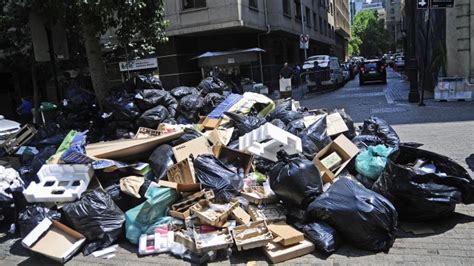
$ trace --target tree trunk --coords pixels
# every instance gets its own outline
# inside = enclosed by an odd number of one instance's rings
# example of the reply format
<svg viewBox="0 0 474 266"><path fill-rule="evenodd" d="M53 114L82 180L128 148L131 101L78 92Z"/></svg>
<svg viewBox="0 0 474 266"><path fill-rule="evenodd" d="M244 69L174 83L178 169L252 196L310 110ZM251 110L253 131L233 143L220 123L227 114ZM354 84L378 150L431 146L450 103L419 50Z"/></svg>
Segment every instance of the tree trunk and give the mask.
<svg viewBox="0 0 474 266"><path fill-rule="evenodd" d="M82 34L84 41L90 73L95 94L100 107L102 108L102 102L107 92L107 79L105 69L105 65L103 59L97 34L93 29L94 28L82 22Z"/></svg>

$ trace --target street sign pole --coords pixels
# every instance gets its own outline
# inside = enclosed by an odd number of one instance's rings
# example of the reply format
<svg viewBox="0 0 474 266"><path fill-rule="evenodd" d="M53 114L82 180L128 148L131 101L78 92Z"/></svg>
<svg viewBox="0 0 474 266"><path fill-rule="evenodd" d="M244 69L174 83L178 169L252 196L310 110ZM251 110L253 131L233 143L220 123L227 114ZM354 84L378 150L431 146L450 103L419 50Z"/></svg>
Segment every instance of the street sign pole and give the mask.
<svg viewBox="0 0 474 266"><path fill-rule="evenodd" d="M301 22L302 28L302 35L305 36L305 25L304 12L303 3L304 2L300 1ZM307 46L305 46L304 49L304 59L306 62L307 56ZM309 39L308 37L308 41L309 43Z"/></svg>
<svg viewBox="0 0 474 266"><path fill-rule="evenodd" d="M419 106L425 106L424 99L424 93L426 86L427 82L427 78L428 50L430 34L431 13L431 9L429 6L427 10L426 9L427 14L426 27L425 44L424 57L424 66L422 78L422 88L420 101Z"/></svg>

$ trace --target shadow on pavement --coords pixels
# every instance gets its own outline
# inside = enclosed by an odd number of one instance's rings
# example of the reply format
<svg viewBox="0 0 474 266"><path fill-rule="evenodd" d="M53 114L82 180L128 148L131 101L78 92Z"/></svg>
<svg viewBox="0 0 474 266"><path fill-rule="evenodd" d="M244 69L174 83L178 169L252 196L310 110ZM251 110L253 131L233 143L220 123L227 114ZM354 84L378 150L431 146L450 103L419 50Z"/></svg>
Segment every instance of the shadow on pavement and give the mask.
<svg viewBox="0 0 474 266"><path fill-rule="evenodd" d="M397 233L397 238L417 238L430 236L442 234L454 228L456 225L474 222L474 217L467 215L455 212L449 217L444 218L434 221L414 223L412 222L399 222L399 229ZM410 228L410 231L405 229Z"/></svg>

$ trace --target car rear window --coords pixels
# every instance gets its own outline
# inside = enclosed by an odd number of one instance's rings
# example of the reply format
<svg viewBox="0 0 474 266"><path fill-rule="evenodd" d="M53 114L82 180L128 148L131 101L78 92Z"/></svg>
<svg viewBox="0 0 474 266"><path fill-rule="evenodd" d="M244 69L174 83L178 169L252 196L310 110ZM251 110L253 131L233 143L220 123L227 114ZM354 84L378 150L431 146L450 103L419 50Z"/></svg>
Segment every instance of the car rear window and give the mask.
<svg viewBox="0 0 474 266"><path fill-rule="evenodd" d="M367 68L376 68L377 67L377 63L373 62L369 63L365 63L364 66Z"/></svg>

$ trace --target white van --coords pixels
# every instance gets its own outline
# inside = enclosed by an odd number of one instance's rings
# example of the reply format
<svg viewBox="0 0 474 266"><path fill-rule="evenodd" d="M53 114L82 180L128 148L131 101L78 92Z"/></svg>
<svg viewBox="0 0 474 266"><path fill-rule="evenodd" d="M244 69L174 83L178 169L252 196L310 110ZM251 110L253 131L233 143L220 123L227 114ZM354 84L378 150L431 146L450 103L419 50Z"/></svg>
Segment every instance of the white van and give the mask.
<svg viewBox="0 0 474 266"><path fill-rule="evenodd" d="M343 86L344 80L343 70L341 66L337 57L331 57L327 55L318 55L309 57L304 63L302 68L304 72L309 72L314 71L314 64L316 60L319 67L323 70L329 70L329 75L322 75L326 78L321 79L321 85L336 88ZM316 82L312 79L310 74L305 76L308 87L316 87Z"/></svg>

